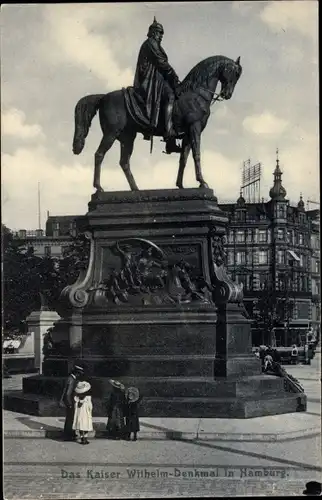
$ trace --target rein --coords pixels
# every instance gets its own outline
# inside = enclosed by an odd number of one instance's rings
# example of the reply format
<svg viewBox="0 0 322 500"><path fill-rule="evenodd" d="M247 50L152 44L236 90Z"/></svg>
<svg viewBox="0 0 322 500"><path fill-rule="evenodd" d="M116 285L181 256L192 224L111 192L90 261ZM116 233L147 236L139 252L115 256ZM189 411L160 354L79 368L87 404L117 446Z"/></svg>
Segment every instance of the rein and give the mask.
<svg viewBox="0 0 322 500"><path fill-rule="evenodd" d="M216 93L216 92L210 90L202 87L199 87L200 89L208 92L212 94L212 96L213 96L211 101L210 106L214 104L217 100L219 102L224 100L225 99L221 98L221 95Z"/></svg>

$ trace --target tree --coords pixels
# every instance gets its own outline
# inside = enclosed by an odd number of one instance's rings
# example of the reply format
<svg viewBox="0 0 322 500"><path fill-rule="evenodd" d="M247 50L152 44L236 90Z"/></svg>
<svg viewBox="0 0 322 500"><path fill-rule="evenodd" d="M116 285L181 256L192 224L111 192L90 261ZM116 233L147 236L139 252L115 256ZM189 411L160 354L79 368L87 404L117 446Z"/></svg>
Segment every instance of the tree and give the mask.
<svg viewBox="0 0 322 500"><path fill-rule="evenodd" d="M3 275L3 292L4 300L3 305L4 311L5 327L8 329L19 328L23 328L24 322L27 316L34 310L40 307L40 292L49 294L48 301L53 302L57 298L58 290L59 276L55 260L47 257L43 258L35 256L32 246L28 248L23 240L14 238L9 229L2 225Z"/></svg>
<svg viewBox="0 0 322 500"><path fill-rule="evenodd" d="M27 247L25 241L14 238L10 230L2 224L2 242L3 270L4 322L6 329L23 328L25 324L25 319L32 311L37 309L42 305L55 310L62 290L66 285L71 284L77 279L80 269L87 266L89 251L89 242L83 234L72 240L63 258L59 260L51 257L39 257L34 255L33 247Z"/></svg>
<svg viewBox="0 0 322 500"><path fill-rule="evenodd" d="M258 298L254 301L251 316L255 323L256 328L265 332L271 333L275 327L279 326L282 324L288 328L290 322L292 318L295 304L293 299L292 301L288 290L287 281L287 277L285 277L285 286L279 293L270 286L270 284L266 281L264 288ZM271 344L272 338L271 337L270 342Z"/></svg>

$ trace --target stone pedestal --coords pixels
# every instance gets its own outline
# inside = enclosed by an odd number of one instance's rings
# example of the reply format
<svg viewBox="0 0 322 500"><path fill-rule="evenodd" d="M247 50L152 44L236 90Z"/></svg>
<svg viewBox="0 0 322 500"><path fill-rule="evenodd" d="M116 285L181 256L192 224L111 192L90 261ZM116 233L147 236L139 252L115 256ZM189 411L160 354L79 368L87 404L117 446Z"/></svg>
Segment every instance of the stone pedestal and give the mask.
<svg viewBox="0 0 322 500"><path fill-rule="evenodd" d="M42 374L43 362L43 352L44 336L48 329L54 326L54 323L61 317L54 311L40 310L38 311L33 311L27 318L28 330L33 333L34 345L34 359L35 369L39 370L39 373Z"/></svg>
<svg viewBox="0 0 322 500"><path fill-rule="evenodd" d="M243 316L242 289L228 278L225 269L224 239L227 217L219 208L212 189L184 189L102 193L92 196L88 212L81 222L83 230L87 232L90 249L87 266L75 284L66 288L62 293L59 313L62 319L56 323L53 335L54 347L43 363L43 376L24 379L25 406L31 408L38 400L38 412L44 414L52 414L56 411L51 399L46 406L44 396L59 398L65 378L74 363L82 363L92 384L94 403L94 415L106 415L104 405L110 389L108 378L114 378L138 387L143 397L140 407L141 414L146 416L215 417L239 418L296 411L298 405L295 395L285 393L282 379L261 374L260 362L251 352L250 322Z"/></svg>

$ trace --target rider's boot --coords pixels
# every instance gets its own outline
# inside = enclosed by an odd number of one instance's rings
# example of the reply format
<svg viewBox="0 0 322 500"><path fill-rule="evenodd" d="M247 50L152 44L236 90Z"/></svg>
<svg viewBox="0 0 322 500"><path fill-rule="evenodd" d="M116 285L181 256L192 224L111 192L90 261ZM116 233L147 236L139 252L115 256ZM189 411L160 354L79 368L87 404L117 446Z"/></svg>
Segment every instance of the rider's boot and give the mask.
<svg viewBox="0 0 322 500"><path fill-rule="evenodd" d="M172 115L173 103L171 100L166 107L165 110L165 132L164 139L166 143L166 152L167 154L176 153L181 153L181 147L176 144L176 135L174 129L173 131L172 122Z"/></svg>

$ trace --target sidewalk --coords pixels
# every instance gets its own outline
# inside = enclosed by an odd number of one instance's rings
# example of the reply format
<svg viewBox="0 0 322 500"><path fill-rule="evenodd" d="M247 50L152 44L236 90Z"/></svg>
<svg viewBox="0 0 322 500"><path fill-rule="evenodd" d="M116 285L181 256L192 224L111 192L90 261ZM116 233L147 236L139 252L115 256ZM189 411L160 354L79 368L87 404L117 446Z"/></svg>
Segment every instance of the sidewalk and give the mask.
<svg viewBox="0 0 322 500"><path fill-rule="evenodd" d="M298 379L303 385L308 398L308 405L307 412L253 418L249 419L229 419L217 418L213 419L185 418L140 418L140 439L178 439L218 441L269 442L282 441L321 434L321 395L320 354L313 361L311 366L297 366L287 367L287 371ZM61 436L64 424L64 417L44 417L21 414L4 410L3 415L4 438L32 438L53 438ZM100 438L106 437L106 418L93 418L94 433L90 433L91 437ZM14 376L3 381L4 390L20 390L22 385L21 380L23 376Z"/></svg>

